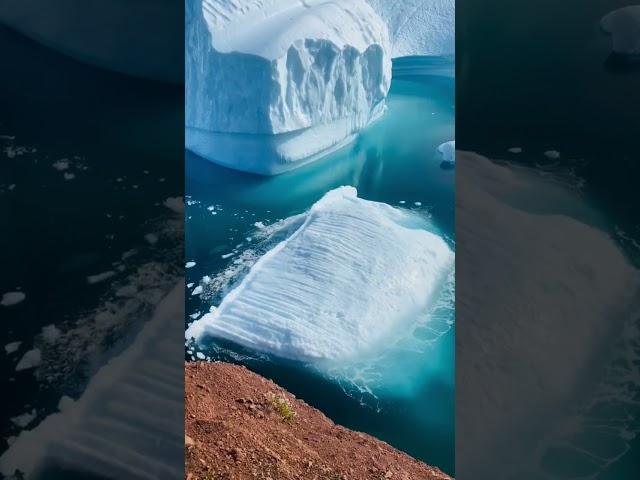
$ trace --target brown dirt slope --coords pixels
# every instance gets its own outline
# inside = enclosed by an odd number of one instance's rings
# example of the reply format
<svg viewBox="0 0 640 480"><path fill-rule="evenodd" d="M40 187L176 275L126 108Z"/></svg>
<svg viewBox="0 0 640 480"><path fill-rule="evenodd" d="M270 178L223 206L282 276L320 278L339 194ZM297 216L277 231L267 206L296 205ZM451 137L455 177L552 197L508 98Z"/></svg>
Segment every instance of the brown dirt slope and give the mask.
<svg viewBox="0 0 640 480"><path fill-rule="evenodd" d="M450 478L439 470L428 466L368 435L352 431L335 424L320 412L301 401L272 382L241 367L223 363L187 363L185 367L185 442L186 476L189 480L241 480L245 479L278 480L300 479L313 480L425 480Z"/></svg>

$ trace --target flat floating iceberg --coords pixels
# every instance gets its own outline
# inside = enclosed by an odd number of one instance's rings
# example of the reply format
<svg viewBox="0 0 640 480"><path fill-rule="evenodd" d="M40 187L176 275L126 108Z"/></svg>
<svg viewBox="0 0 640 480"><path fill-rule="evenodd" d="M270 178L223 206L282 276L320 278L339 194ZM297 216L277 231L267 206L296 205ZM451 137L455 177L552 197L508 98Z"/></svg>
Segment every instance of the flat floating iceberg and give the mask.
<svg viewBox="0 0 640 480"><path fill-rule="evenodd" d="M640 5L634 5L615 10L606 15L602 18L600 23L601 27L604 31L612 36L612 48L614 53L625 55L640 55Z"/></svg>
<svg viewBox="0 0 640 480"><path fill-rule="evenodd" d="M200 342L208 336L221 338L252 349L295 360L350 359L372 352L389 340L390 336L435 302L454 264L454 254L442 238L425 230L425 221L414 214L380 203L359 199L354 187L342 187L328 193L309 210L302 225L289 237L260 258L239 285L226 296L218 308L192 324L186 332L186 338Z"/></svg>
<svg viewBox="0 0 640 480"><path fill-rule="evenodd" d="M189 0L187 6L186 45L186 147L202 157L232 168L262 174L276 174L299 166L344 145L358 132L383 113L391 79L391 48L386 24L364 0L346 0L339 2L324 0Z"/></svg>

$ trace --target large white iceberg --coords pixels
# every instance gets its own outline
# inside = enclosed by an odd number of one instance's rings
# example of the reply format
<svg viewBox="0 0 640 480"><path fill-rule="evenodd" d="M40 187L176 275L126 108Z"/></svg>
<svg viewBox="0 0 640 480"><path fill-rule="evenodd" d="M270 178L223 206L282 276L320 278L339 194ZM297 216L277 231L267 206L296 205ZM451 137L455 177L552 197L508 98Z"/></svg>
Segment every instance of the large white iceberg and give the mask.
<svg viewBox="0 0 640 480"><path fill-rule="evenodd" d="M640 55L640 5L634 5L617 9L611 12L602 18L600 23L603 30L612 36L612 48L615 53L626 55Z"/></svg>
<svg viewBox="0 0 640 480"><path fill-rule="evenodd" d="M455 54L455 0L367 0L380 16L385 20L391 37L393 57L413 56L417 55L434 56L449 56Z"/></svg>
<svg viewBox="0 0 640 480"><path fill-rule="evenodd" d="M233 168L263 174L275 174L294 168L346 143L359 131L383 113L391 78L391 49L386 25L365 0L346 0L339 2L324 0L188 0L186 23L186 148L208 159Z"/></svg>
<svg viewBox="0 0 640 480"><path fill-rule="evenodd" d="M436 300L453 266L454 254L442 238L423 229L425 221L411 213L380 203L359 199L354 187L342 187L328 193L309 210L303 224L287 239L265 254L253 267L241 283L224 298L219 308L192 324L186 332L186 338L200 341L208 336L225 339L252 349L291 359L306 360L338 360L352 359L375 351L390 340L390 336L405 327Z"/></svg>

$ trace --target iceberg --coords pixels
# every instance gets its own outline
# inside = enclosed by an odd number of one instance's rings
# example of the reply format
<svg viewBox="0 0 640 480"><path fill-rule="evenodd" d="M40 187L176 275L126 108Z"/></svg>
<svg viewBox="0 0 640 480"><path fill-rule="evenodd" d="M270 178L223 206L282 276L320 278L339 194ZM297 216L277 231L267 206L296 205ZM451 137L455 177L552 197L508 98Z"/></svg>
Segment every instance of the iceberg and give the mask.
<svg viewBox="0 0 640 480"><path fill-rule="evenodd" d="M601 27L604 31L612 36L612 49L614 53L623 55L640 56L640 5L632 5L615 10L609 13L602 18L600 23Z"/></svg>
<svg viewBox="0 0 640 480"><path fill-rule="evenodd" d="M314 160L348 143L361 130L383 113L391 79L391 49L387 26L365 0L346 0L339 2L324 0L188 0L186 23L186 147L198 155L231 168L261 174L277 174Z"/></svg>
<svg viewBox="0 0 640 480"><path fill-rule="evenodd" d="M455 0L366 0L384 20L388 27L391 39L393 57L416 56L451 56L455 54Z"/></svg>
<svg viewBox="0 0 640 480"><path fill-rule="evenodd" d="M226 295L217 309L191 324L186 333L187 340L194 339L201 344L208 337L213 336L258 351L293 360L312 361L356 359L377 351L389 342L394 333L400 331L436 301L454 265L454 253L440 236L425 230L426 221L416 214L381 203L359 199L354 187L341 187L328 193L310 208L302 224L286 239L262 256L235 288Z"/></svg>

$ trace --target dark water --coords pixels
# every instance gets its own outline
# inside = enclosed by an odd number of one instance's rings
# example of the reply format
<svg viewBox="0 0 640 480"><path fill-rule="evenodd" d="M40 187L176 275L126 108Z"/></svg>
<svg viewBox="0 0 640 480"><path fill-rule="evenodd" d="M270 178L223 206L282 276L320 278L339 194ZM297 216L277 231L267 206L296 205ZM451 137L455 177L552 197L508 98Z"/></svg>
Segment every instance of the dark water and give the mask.
<svg viewBox="0 0 640 480"><path fill-rule="evenodd" d="M441 168L441 158L436 148L442 143L454 139L454 82L451 63L415 58L398 65L388 100L388 112L359 136L353 144L313 164L276 177L260 177L225 169L187 152L186 259L197 264L187 270L189 292L201 283L205 289L204 296L187 294L187 314L197 318L219 302L221 297L247 270L263 247L255 244L261 230L253 225L258 221L267 225L303 212L328 191L343 185L355 185L360 197L418 211L430 218L431 228L441 234L455 248L454 188L455 170ZM317 408L342 425L372 434L418 458L452 473L454 468L454 331L448 324L436 338L411 338L420 347L414 352L397 350L368 365L352 365L322 373L312 366L287 362L250 352L222 342L214 342L202 352L210 358L239 362L272 379ZM443 314L453 323L453 290ZM200 281L205 275L213 279L207 286Z"/></svg>
<svg viewBox="0 0 640 480"><path fill-rule="evenodd" d="M531 166L541 171L572 177L583 184L584 201L601 214L601 227L613 237L627 255L630 264L640 266L640 214L638 199L640 140L640 72L637 67L622 67L609 57L611 39L601 33L599 19L611 10L637 2L615 1L536 1L490 2L460 1L457 6L457 114L458 148L475 151L490 158ZM576 474L611 479L638 478L640 441L632 436L626 439L629 449L611 463L607 459L607 450L619 452L620 439L615 435L604 435L587 441L593 448L605 452L601 458L590 458L587 462L579 456L549 455L546 467L559 475L555 478L573 478ZM625 398L612 397L595 415L603 422L603 433L609 421L612 434L620 414L636 427L640 416L637 385L627 379ZM548 150L558 150L562 156L554 161L542 154ZM522 154L508 153L507 148L523 147Z"/></svg>
<svg viewBox="0 0 640 480"><path fill-rule="evenodd" d="M54 410L62 394L74 397L82 391L91 371L100 366L116 344L131 335L154 306L154 297L128 304L137 307L109 329L99 329L93 319L99 311L121 308L122 301L113 290L134 280L143 266L155 275L138 291L165 290L182 267L181 218L162 204L166 198L183 194L181 134L183 121L182 88L133 79L77 63L0 27L3 60L0 64L0 172L0 293L19 290L27 296L18 306L0 307L0 387L3 409L0 452L7 447L6 440L22 430L8 419L35 409L36 416L29 429ZM36 345L43 351L42 367L18 372L14 370L22 355ZM42 327L54 324L62 334L56 345L46 345L40 336ZM113 278L90 285L86 277L113 270ZM5 355L4 344L21 341L18 352ZM151 232L159 238L153 246L144 237ZM133 254L123 261L124 252Z"/></svg>

